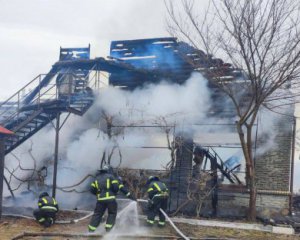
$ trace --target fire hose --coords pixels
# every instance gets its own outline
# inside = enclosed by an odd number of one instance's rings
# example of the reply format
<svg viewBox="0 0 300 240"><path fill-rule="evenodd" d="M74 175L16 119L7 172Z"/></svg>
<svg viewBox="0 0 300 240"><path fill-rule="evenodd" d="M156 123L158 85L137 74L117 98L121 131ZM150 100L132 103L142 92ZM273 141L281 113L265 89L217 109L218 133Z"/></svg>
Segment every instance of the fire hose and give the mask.
<svg viewBox="0 0 300 240"><path fill-rule="evenodd" d="M164 215L169 222L170 224L174 229L182 238L186 240L191 240L183 234L173 222L167 214L160 208L161 213ZM89 217L93 215L93 212L83 211L88 213L90 213L85 216L81 218L72 220L64 221L56 221L56 223L61 224L76 223ZM20 217L30 219L34 219L33 217L25 216L26 215L10 214L1 214L4 216L9 216ZM142 199L137 199L137 202L148 202L148 200Z"/></svg>
<svg viewBox="0 0 300 240"><path fill-rule="evenodd" d="M161 212L166 218L169 222L170 224L174 229L182 238L186 240L191 240L181 232L176 226L167 214L160 208L159 210L161 211ZM142 199L137 199L137 202L148 202L148 200Z"/></svg>
<svg viewBox="0 0 300 240"><path fill-rule="evenodd" d="M77 219L67 220L63 221L65 220L59 220L55 221L55 223L62 224L76 223L85 219L93 215L93 212L87 211L82 211L80 212L84 212L89 213L85 216ZM34 217L18 214L2 214L3 216L18 217L29 219L35 220L35 218Z"/></svg>

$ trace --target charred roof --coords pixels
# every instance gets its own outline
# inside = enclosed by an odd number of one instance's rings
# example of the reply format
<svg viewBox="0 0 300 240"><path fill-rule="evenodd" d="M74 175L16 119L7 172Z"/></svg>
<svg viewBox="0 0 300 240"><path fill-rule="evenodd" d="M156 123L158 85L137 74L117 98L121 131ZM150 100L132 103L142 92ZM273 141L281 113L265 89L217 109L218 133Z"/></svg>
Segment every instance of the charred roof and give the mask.
<svg viewBox="0 0 300 240"><path fill-rule="evenodd" d="M232 65L210 55L183 42L178 42L176 38L153 38L149 39L125 40L111 42L110 51L110 58L130 65L139 70L143 70L147 72L152 72L161 79L167 80L178 84L185 82L190 76L193 71L201 72L206 78L222 77L231 80L243 75L242 71L233 67ZM125 74L123 73L113 72L110 76L110 83L115 86L136 87L142 85L147 82L149 78L142 79L139 75L138 79L130 73Z"/></svg>

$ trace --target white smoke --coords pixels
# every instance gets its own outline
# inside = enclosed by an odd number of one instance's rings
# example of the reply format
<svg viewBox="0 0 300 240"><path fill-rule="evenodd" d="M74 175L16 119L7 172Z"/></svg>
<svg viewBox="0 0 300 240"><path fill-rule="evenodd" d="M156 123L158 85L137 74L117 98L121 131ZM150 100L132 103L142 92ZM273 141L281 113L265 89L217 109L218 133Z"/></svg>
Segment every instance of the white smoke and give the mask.
<svg viewBox="0 0 300 240"><path fill-rule="evenodd" d="M170 161L170 153L167 147L166 135L164 131L166 126L176 125L176 130L193 132L190 125L194 122L202 122L209 108L210 97L207 82L200 74L193 74L185 84L181 85L164 82L155 85L151 84L132 91L125 91L121 89L110 87L101 90L94 104L83 117L71 116L66 122L60 131L59 150L59 162L57 180L58 187L69 186L77 183L89 174L94 174L99 168L104 151L112 149L117 146L112 158L112 165L133 168L145 168L160 169ZM52 182L54 141L55 137L54 128L50 124L33 137L31 142L27 142L14 151L22 160L22 166L33 167L32 157L27 152L32 143L32 154L36 160L37 170L47 163L48 171L46 182L50 187ZM107 116L111 116L113 125L132 126L112 129L113 134L119 133L109 138L105 130L106 123L103 119L103 112ZM84 190L89 179L85 183L75 188L79 191ZM13 157L7 157L8 167L13 168L15 163L8 161ZM131 125L156 126L158 127L147 127L135 128ZM59 190L57 198L64 198ZM61 122L68 115L62 114ZM29 174L21 171L15 174ZM73 203L76 204L77 200L72 198ZM173 129L170 136L174 134ZM122 162L119 161L122 156Z"/></svg>
<svg viewBox="0 0 300 240"><path fill-rule="evenodd" d="M117 88L109 87L100 91L94 104L83 117L71 115L64 125L60 133L59 150L59 167L57 183L59 187L74 185L88 175L93 174L99 169L104 151L110 152L116 146L112 159L112 165L131 168L160 169L170 161L170 152L167 148L166 134L164 132L165 127L176 126L171 132L170 137L176 132L187 132L194 137L200 136L206 133L214 132L221 130L226 133L226 127L218 127L217 131L215 126L194 127L194 123L220 122L219 120L206 118L210 105L210 92L207 86L207 82L199 73L195 73L183 85L173 84L165 82L156 85L150 84L132 91L127 91ZM46 182L50 187L52 183L52 172L55 132L53 126L49 125L32 138L32 142L27 142L18 148L15 152L22 160L22 167L33 167L32 157L27 152L32 143L32 154L36 159L37 169L48 164L48 173ZM113 136L109 139L106 129L106 123L103 119L103 114L112 117L112 124L121 126L112 130ZM273 127L269 124L260 126L260 131L270 135L268 143L272 146L274 135ZM5 162L9 168L13 168L16 163L10 155ZM83 191L90 179L86 179L86 184L79 185L76 190ZM266 143L257 150L263 152L270 147ZM78 201L76 198L72 198L75 205ZM135 127L142 126L156 126L158 127ZM64 195L59 191L59 197ZM63 114L62 119L68 115Z"/></svg>
<svg viewBox="0 0 300 240"><path fill-rule="evenodd" d="M275 112L265 108L262 108L259 113L255 126L253 129L253 134L254 144L256 148L255 153L258 157L273 149L279 147L278 143L276 139L279 133L287 131L292 131L292 121L287 119L288 123L285 127L286 122L283 122L283 118L287 118L287 116L293 114L290 110L291 110L291 106L285 106L285 108L282 108L280 113Z"/></svg>
<svg viewBox="0 0 300 240"><path fill-rule="evenodd" d="M192 76L184 85L172 84L164 82L158 85L151 84L131 92L126 92L119 89L110 87L100 94L96 104L98 108L103 110L113 116L117 115L119 119L125 122L132 121L138 121L142 120L147 121L152 121L159 117L167 117L170 122L181 121L179 120L187 119L188 121L199 120L205 117L210 102L208 89L206 85L206 80L199 74L194 73Z"/></svg>
<svg viewBox="0 0 300 240"><path fill-rule="evenodd" d="M157 85L149 85L131 92L122 90L117 88L109 87L100 93L95 104L87 114L86 121L93 118L88 116L93 116L94 126L96 127L100 120L102 112L113 117L113 124L125 126L136 125L146 125L151 126L156 124L165 125L172 125L176 124L181 129L186 128L194 121L200 121L204 118L209 107L209 92L206 86L206 80L199 74L195 74L183 85L164 83ZM126 127L121 130L119 134L110 139L108 138L107 134L96 128L88 129L83 133L74 141L69 142L66 151L66 160L69 166L73 166L80 167L81 171L85 171L95 170L100 167L100 162L104 149L111 148L117 144L122 154L122 166L125 167L148 168L153 165L157 168L161 168L161 163L167 163L169 160L169 150L151 150L141 149L138 147L167 147L166 137L161 128L142 128ZM119 161L119 157L116 151L113 164L118 165ZM163 117L167 122L161 121ZM84 124L90 126L91 122ZM105 125L105 121L100 123Z"/></svg>

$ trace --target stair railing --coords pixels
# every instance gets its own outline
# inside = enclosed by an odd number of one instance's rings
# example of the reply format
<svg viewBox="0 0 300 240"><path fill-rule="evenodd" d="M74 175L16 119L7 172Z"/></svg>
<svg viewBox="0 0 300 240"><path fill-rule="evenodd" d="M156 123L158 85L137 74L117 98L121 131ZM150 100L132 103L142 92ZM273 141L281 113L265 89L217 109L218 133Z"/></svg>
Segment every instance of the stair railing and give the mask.
<svg viewBox="0 0 300 240"><path fill-rule="evenodd" d="M88 83L87 84L86 86L91 88L95 90L97 86L98 76L98 71L95 71L96 66L98 65L96 63L89 71L87 75L84 80ZM94 75L91 76L91 74L94 70Z"/></svg>
<svg viewBox="0 0 300 240"><path fill-rule="evenodd" d="M84 79L84 81L86 84L81 88L82 92L87 91L88 91L87 87L88 88L91 90L96 90L98 85L97 83L98 81L99 75L98 71L95 71L96 67L96 63L88 72ZM80 108L82 109L86 107L86 98L80 98L80 96L77 96L77 100L76 103L77 105L81 105ZM69 105L70 104L72 103L70 99ZM76 95L75 96L76 98Z"/></svg>
<svg viewBox="0 0 300 240"><path fill-rule="evenodd" d="M5 123L14 117L19 114L19 110L21 109L23 100L24 100L31 91L31 89L35 88L40 83L42 75L44 74L40 74L37 76L18 91L10 97L5 101L0 104L0 110L1 108L0 115L0 124L4 125Z"/></svg>
<svg viewBox="0 0 300 240"><path fill-rule="evenodd" d="M236 176L237 175L233 173L233 171L226 166L221 158L212 147L208 147L208 151L207 149L208 154L209 154L216 159L216 160L218 164L224 171L232 180L233 181L237 182L237 183L241 184L241 183L240 179Z"/></svg>
<svg viewBox="0 0 300 240"><path fill-rule="evenodd" d="M58 98L56 82L52 83L54 77L58 74L47 74L40 74L28 83L18 91L5 101L0 104L0 124L6 126L4 125L8 123L14 119L18 119L21 116L23 107L28 106L34 104L39 108L40 104L46 101L53 100ZM38 91L36 95L28 104L24 104L24 100L38 87ZM45 76L50 76L50 81L46 86L41 87L41 82ZM62 74L62 78L63 76L65 74Z"/></svg>
<svg viewBox="0 0 300 240"><path fill-rule="evenodd" d="M64 73L59 72L54 74L47 73L49 74L40 74L33 79L5 101L0 104L0 124L4 125L15 118L19 118L22 113L21 109L25 106L33 103L37 105L38 108L41 103L51 100L58 100L59 96L58 87L56 83L58 81L52 81L56 76L60 76L60 79L68 75L74 74L69 69ZM98 71L95 71L96 65L94 65L92 69L89 70L85 78L86 84L84 87L89 87L94 90L97 86L98 77L99 77ZM31 94L33 90L37 88L38 86L38 92L35 97L31 100L29 104L24 105L23 100L30 94ZM41 82L46 75L50 76L51 80L46 86L40 87ZM69 104L71 100L71 96L72 92L70 92L69 97ZM93 72L95 73L91 76ZM69 84L72 85L72 83Z"/></svg>

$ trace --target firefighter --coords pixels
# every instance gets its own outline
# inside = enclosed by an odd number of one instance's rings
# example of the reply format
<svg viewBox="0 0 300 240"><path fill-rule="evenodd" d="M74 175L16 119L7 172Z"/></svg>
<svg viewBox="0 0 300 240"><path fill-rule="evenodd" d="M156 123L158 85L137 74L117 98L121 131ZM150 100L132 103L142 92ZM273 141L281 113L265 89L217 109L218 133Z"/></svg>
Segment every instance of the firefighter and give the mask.
<svg viewBox="0 0 300 240"><path fill-rule="evenodd" d="M90 232L94 232L98 226L107 208L108 211L108 215L105 226L106 231L110 231L114 225L117 213L117 208L116 195L119 190L129 198L129 199L136 200L134 196L126 189L122 183L120 184L118 179L114 176L112 171L112 167L106 164L99 172L99 173L96 177L95 181L92 182L90 189L91 193L97 196L97 201L93 216L89 224L88 228Z"/></svg>
<svg viewBox="0 0 300 240"><path fill-rule="evenodd" d="M160 210L166 211L167 207L168 199L168 189L164 183L156 176L150 176L148 179L147 183L148 187L148 191L147 189L149 199L148 202L148 207L147 222L149 226L153 226L154 224L155 216L159 215L159 219L158 226L160 227L164 227L165 225L165 217L161 211Z"/></svg>
<svg viewBox="0 0 300 240"><path fill-rule="evenodd" d="M59 208L56 200L55 199L55 198L48 196L50 195L46 192L44 192L39 195L38 206L39 208L35 210L34 210L33 214L35 218L39 223L45 227L50 227L55 221L57 211L58 213Z"/></svg>
<svg viewBox="0 0 300 240"><path fill-rule="evenodd" d="M117 178L118 178L119 185L119 189L124 195L132 200L137 201L137 200L124 185L123 182L122 177L118 176Z"/></svg>

